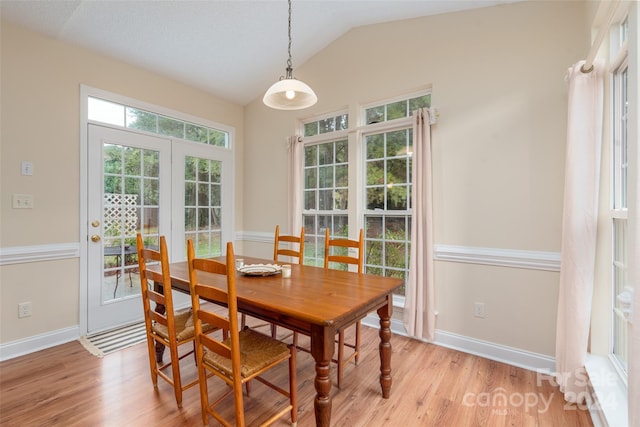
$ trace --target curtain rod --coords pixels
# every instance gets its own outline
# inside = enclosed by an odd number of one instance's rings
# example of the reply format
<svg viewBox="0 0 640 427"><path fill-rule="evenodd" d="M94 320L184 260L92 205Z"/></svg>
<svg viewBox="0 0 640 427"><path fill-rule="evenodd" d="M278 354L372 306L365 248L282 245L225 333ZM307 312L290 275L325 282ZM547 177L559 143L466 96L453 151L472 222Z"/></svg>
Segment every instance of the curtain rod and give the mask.
<svg viewBox="0 0 640 427"><path fill-rule="evenodd" d="M613 0L609 6L609 10L604 24L600 26L599 30L584 63L581 68L581 73L590 73L593 69L593 64L597 53L606 35L609 31L615 15L620 4L620 0ZM607 3L609 2L604 2L600 5Z"/></svg>

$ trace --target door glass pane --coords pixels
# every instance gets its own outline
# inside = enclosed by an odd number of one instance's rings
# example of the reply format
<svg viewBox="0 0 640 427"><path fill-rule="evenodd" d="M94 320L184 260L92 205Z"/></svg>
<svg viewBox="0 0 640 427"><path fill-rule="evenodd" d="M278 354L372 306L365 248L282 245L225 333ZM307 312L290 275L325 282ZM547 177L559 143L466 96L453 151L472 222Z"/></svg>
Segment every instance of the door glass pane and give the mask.
<svg viewBox="0 0 640 427"><path fill-rule="evenodd" d="M206 257L218 256L222 254L222 201L221 197L222 191L222 162L207 159L185 156L185 238L193 240L197 256Z"/></svg>
<svg viewBox="0 0 640 427"><path fill-rule="evenodd" d="M158 248L159 200L159 152L137 148L111 144L103 144L104 173L103 177L104 189L103 212L103 249L104 261L103 265L102 298L103 303L115 300L137 296L140 292L137 258L136 234L141 231L146 246Z"/></svg>

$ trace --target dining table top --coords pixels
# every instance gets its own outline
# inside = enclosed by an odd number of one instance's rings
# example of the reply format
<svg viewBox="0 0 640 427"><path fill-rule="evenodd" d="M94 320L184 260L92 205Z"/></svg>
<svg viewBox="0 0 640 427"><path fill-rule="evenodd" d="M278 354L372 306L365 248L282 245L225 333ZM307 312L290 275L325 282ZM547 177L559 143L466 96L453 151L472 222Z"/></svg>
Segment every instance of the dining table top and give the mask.
<svg viewBox="0 0 640 427"><path fill-rule="evenodd" d="M236 291L240 310L257 314L261 311L276 312L281 316L291 319L296 319L304 325L316 325L338 329L363 317L375 306L385 303L393 292L405 282L401 279L385 277L305 265L291 264L291 277L283 277L281 273L263 276L246 275L236 271ZM189 278L187 261L170 263L172 287L183 292L189 292ZM199 283L226 289L226 276L198 272ZM236 259L244 259L245 266L252 264L276 264L272 260L236 255ZM309 333L309 326L301 326L299 331ZM214 259L225 261L225 257L221 256Z"/></svg>

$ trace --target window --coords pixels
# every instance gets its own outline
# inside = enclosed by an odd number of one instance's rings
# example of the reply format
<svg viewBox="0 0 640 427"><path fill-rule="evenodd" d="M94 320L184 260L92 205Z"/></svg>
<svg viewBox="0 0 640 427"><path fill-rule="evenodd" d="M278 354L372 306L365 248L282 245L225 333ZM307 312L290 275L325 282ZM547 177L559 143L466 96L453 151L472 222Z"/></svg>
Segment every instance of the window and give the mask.
<svg viewBox="0 0 640 427"><path fill-rule="evenodd" d="M620 48L615 63L619 65L613 69L612 74L613 139L612 172L612 268L613 289L611 306L613 331L611 353L614 361L625 377L627 373L628 356L627 337L627 319L629 315L631 303L631 290L627 275L628 260L627 231L627 215L628 161L627 153L628 147L628 71L626 42L627 28L626 19L619 27L619 38Z"/></svg>
<svg viewBox="0 0 640 427"><path fill-rule="evenodd" d="M222 162L214 160L185 156L185 178L184 182L185 188L184 214L185 220L185 239L192 239L198 256L218 256L222 254L222 220L221 216L222 208Z"/></svg>
<svg viewBox="0 0 640 427"><path fill-rule="evenodd" d="M203 126L185 121L136 108L93 97L88 97L88 116L89 120L97 121L117 126L145 131L211 145L219 147L229 148L229 132Z"/></svg>
<svg viewBox="0 0 640 427"><path fill-rule="evenodd" d="M411 114L416 109L431 106L431 94L425 91L364 106L361 110L361 124L358 134L348 131L349 119L347 114L338 112L303 122L302 130L305 138L304 171L303 224L305 228L305 264L323 265L324 233L328 227L332 236L350 236L349 230L362 227L365 231L365 273L405 279L408 275L411 227L411 177L413 140ZM395 292L401 296L405 295L403 286Z"/></svg>
<svg viewBox="0 0 640 427"><path fill-rule="evenodd" d="M348 142L345 131L348 126L348 115L345 113L309 122L304 124L304 134L310 142L304 147L304 173L303 224L305 228L305 247L304 264L324 266L324 237L325 229L329 228L331 236L348 236L348 220L349 182L348 177L349 171Z"/></svg>

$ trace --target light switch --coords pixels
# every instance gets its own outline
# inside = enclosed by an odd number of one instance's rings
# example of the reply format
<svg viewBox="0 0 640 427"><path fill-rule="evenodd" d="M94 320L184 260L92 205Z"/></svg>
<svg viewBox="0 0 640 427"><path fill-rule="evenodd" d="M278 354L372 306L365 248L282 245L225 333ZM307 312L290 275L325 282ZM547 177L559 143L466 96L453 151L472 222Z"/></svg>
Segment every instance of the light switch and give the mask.
<svg viewBox="0 0 640 427"><path fill-rule="evenodd" d="M24 176L32 176L33 174L33 163L29 161L22 161L21 166L21 174Z"/></svg>
<svg viewBox="0 0 640 427"><path fill-rule="evenodd" d="M12 207L15 209L33 209L34 206L33 195L29 194L13 194L13 200Z"/></svg>

